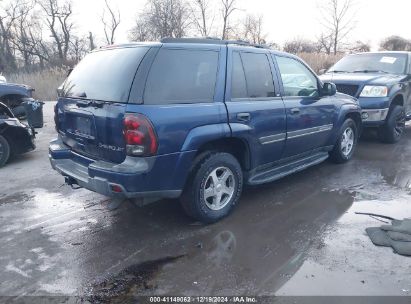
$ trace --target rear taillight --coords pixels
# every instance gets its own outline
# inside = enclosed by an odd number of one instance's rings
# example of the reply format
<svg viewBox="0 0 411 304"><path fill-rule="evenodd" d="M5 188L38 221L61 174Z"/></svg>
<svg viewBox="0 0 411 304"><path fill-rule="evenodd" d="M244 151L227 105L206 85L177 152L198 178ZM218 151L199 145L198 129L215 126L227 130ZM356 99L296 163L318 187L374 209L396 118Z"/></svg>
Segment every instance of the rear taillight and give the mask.
<svg viewBox="0 0 411 304"><path fill-rule="evenodd" d="M144 115L138 114L126 114L124 118L124 138L126 143L127 155L134 156L151 156L156 154L158 146L157 136L151 123Z"/></svg>
<svg viewBox="0 0 411 304"><path fill-rule="evenodd" d="M54 115L55 129L58 133L59 130L59 123L58 112L58 108L57 104L55 104L54 109Z"/></svg>

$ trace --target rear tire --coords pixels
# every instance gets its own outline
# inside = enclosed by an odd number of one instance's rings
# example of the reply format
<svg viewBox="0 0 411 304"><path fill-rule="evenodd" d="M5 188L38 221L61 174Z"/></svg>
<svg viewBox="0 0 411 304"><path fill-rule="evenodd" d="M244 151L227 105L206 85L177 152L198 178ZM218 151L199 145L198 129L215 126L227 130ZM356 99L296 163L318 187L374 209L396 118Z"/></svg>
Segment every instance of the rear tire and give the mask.
<svg viewBox="0 0 411 304"><path fill-rule="evenodd" d="M215 222L223 218L229 214L237 203L241 195L243 184L243 178L241 166L235 157L228 153L215 152L205 155L200 159L195 161L196 164L189 177L181 199L182 205L185 211L190 217L207 224Z"/></svg>
<svg viewBox="0 0 411 304"><path fill-rule="evenodd" d="M330 153L330 157L332 161L338 164L348 162L352 157L354 153L357 144L358 138L358 129L356 124L353 119L349 118L344 121L344 122L339 132L338 138L336 143L333 149Z"/></svg>
<svg viewBox="0 0 411 304"><path fill-rule="evenodd" d="M400 140L403 133L405 129L405 123L406 117L404 107L399 105L395 105L390 112L385 124L381 126L378 132L378 135L381 142L386 143L392 144L397 142Z"/></svg>
<svg viewBox="0 0 411 304"><path fill-rule="evenodd" d="M8 142L4 137L0 135L0 167L2 167L6 164L9 159L10 155L10 146Z"/></svg>

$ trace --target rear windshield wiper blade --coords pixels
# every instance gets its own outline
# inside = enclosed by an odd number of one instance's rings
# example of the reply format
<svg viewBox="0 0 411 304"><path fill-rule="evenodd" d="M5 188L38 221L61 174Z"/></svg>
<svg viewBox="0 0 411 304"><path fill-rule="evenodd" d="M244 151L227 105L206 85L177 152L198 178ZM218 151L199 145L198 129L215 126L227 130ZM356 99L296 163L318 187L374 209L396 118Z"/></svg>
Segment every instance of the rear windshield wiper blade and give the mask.
<svg viewBox="0 0 411 304"><path fill-rule="evenodd" d="M356 73L385 73L387 74L388 72L381 70L357 70L353 72Z"/></svg>
<svg viewBox="0 0 411 304"><path fill-rule="evenodd" d="M80 101L79 101L75 104L79 107L87 107L92 106L98 108L104 107L103 106L105 102L101 101L93 100L82 100Z"/></svg>
<svg viewBox="0 0 411 304"><path fill-rule="evenodd" d="M103 107L103 106L105 102L96 100L92 100L91 103L91 105L97 108L99 108Z"/></svg>
<svg viewBox="0 0 411 304"><path fill-rule="evenodd" d="M90 101L85 101L81 100L83 101L77 101L76 105L79 107L87 107L91 105L93 103Z"/></svg>
<svg viewBox="0 0 411 304"><path fill-rule="evenodd" d="M328 71L328 73L350 73L348 71L338 70L330 70L332 71Z"/></svg>

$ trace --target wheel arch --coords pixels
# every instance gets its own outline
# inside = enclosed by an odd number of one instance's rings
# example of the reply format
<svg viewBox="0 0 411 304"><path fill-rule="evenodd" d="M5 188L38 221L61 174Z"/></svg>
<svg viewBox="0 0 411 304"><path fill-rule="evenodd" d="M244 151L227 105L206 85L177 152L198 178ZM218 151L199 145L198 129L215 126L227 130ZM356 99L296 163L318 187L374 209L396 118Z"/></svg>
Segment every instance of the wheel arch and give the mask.
<svg viewBox="0 0 411 304"><path fill-rule="evenodd" d="M359 106L359 105L350 104L346 104L341 107L339 112L338 117L334 126L334 129L329 138L328 146L334 146L337 142L340 130L341 127L347 118L349 118L353 119L357 127L359 134L357 135L361 135L362 129L362 125L361 110Z"/></svg>
<svg viewBox="0 0 411 304"><path fill-rule="evenodd" d="M200 155L205 154L208 152L224 152L232 154L237 160L240 164L243 170L249 170L251 166L251 156L250 149L247 142L241 138L235 137L225 137L227 138L222 138L214 140L207 142L200 146L195 157L197 158Z"/></svg>
<svg viewBox="0 0 411 304"><path fill-rule="evenodd" d="M362 121L361 114L358 112L349 112L345 114L344 121L349 118L351 118L355 123L357 127L358 137L361 135L362 129Z"/></svg>
<svg viewBox="0 0 411 304"><path fill-rule="evenodd" d="M393 97L391 102L390 104L390 108L391 108L397 105L402 106L404 106L404 99L405 101L403 94L399 93L400 94L397 94Z"/></svg>

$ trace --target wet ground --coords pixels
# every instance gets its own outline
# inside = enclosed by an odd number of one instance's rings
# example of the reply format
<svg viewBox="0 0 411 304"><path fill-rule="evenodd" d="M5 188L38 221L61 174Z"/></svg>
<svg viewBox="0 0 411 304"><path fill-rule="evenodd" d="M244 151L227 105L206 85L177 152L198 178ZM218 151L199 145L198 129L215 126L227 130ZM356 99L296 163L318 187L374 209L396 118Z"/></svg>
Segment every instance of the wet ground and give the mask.
<svg viewBox="0 0 411 304"><path fill-rule="evenodd" d="M52 117L52 103L47 103L45 107L46 126L38 133L37 150L17 158L0 171L0 296L45 295L80 295L84 300L96 301L108 299L120 302L126 297L136 295L355 295L411 295L411 258L395 255L390 248L374 247L363 230L370 226L380 226L381 222L371 217L356 215L355 212L372 212L400 219L411 216L411 127L407 127L406 137L398 145L382 145L371 136L361 141L353 161L345 165L337 165L327 162L274 183L246 190L235 212L228 218L214 225L204 226L186 217L177 201L163 201L144 207L137 207L127 202L115 211L109 210L107 198L84 190L73 190L63 184L63 178L50 169L47 153L47 142L55 136Z"/></svg>

